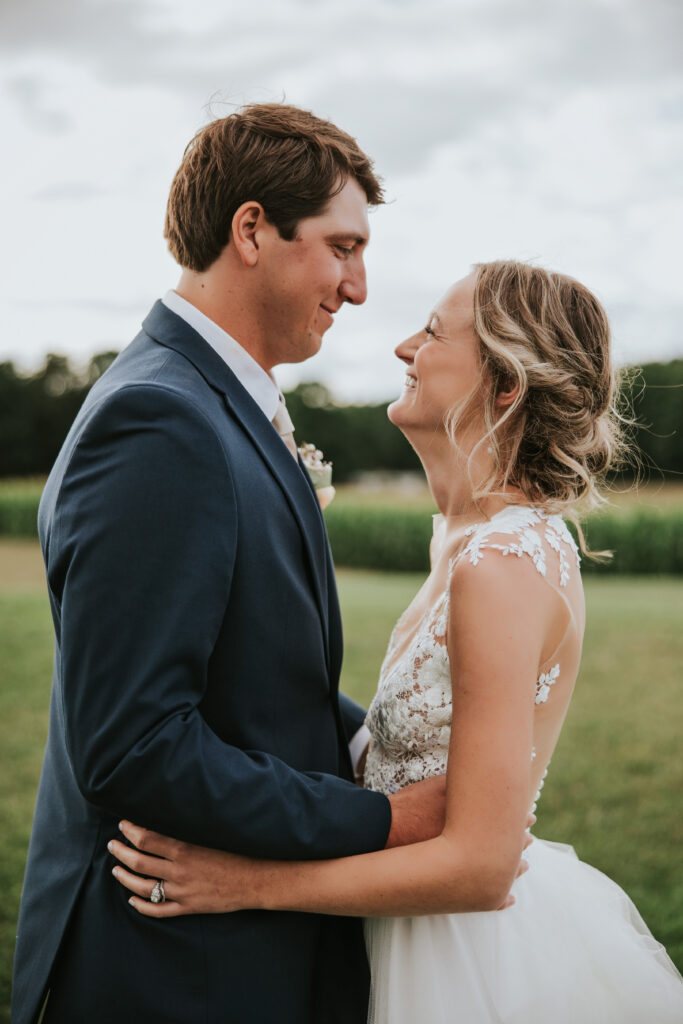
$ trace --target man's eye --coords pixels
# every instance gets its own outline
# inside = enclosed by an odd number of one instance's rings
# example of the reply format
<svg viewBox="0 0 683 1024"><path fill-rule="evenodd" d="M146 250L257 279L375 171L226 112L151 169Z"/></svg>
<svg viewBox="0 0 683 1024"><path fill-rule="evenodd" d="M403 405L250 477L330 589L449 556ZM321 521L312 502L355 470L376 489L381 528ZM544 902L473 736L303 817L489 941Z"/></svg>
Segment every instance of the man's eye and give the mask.
<svg viewBox="0 0 683 1024"><path fill-rule="evenodd" d="M343 255L345 258L351 255L353 251L353 247L349 247L343 246L337 243L334 247L336 251Z"/></svg>

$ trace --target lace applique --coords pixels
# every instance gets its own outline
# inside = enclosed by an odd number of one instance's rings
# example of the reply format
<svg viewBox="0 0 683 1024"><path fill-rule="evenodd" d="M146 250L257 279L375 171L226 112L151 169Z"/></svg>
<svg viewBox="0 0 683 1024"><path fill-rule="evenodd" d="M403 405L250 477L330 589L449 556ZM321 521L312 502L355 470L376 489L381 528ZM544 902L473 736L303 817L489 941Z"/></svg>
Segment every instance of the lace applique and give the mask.
<svg viewBox="0 0 683 1024"><path fill-rule="evenodd" d="M558 662L548 673L542 673L539 678L536 685L535 702L536 705L547 702L551 686L556 682L559 677L560 671L560 666Z"/></svg>
<svg viewBox="0 0 683 1024"><path fill-rule="evenodd" d="M570 564L565 551L565 544L573 551L578 569L580 562L578 548L566 525L560 516L547 514L535 508L526 506L508 506L486 523L473 525L466 530L466 535L471 538L463 553L463 557L468 557L471 564L477 566L487 548L501 551L504 556L511 554L521 557L526 554L530 557L539 573L546 577L546 557L541 536L535 527L545 523L544 537L552 549L558 553L560 565L560 586L566 586L570 577ZM513 539L507 544L494 543L489 540L491 534L512 533Z"/></svg>
<svg viewBox="0 0 683 1024"><path fill-rule="evenodd" d="M365 719L373 738L368 753L365 771L365 786L391 794L413 782L446 772L452 706L450 672L446 643L446 629L449 602L447 591L430 616L425 619L406 650L393 667L389 669L397 644L394 633L381 670L379 690Z"/></svg>
<svg viewBox="0 0 683 1024"><path fill-rule="evenodd" d="M452 712L451 676L446 640L450 593L448 588L431 610L424 616L404 652L396 657L401 641L400 620L392 635L381 671L378 691L369 709L366 721L372 736L365 769L365 786L386 793L393 793L407 785L446 772ZM565 587L570 577L570 561L565 550L574 554L578 567L580 561L575 543L560 516L549 516L532 507L508 506L489 521L470 527L467 532L469 541L459 558L467 558L474 566L480 562L486 550L492 548L507 554L530 557L539 573L545 577L547 570L544 541L558 554L561 585ZM545 703L560 674L560 663L540 675L536 685L535 704ZM511 534L510 543L503 544L490 541L491 535Z"/></svg>
<svg viewBox="0 0 683 1024"><path fill-rule="evenodd" d="M545 538L549 545L557 552L559 557L560 583L561 586L566 586L570 578L569 571L569 564L562 541L566 541L565 533L569 538L570 546L574 552L577 562L577 567L580 567L580 557L575 543L564 523L560 518L561 525L564 529L562 535L554 523L549 523L545 533ZM560 517L553 517L554 520Z"/></svg>

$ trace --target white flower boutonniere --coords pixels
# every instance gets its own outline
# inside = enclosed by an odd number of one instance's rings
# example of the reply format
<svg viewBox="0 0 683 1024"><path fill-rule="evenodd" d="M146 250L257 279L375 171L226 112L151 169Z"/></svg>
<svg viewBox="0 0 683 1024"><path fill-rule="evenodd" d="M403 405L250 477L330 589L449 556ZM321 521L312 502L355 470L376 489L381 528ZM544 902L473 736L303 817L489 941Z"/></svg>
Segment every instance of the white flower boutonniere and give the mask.
<svg viewBox="0 0 683 1024"><path fill-rule="evenodd" d="M313 443L304 443L298 447L299 454L310 476L315 488L321 508L326 508L335 496L335 489L332 485L332 463L324 460L323 454Z"/></svg>

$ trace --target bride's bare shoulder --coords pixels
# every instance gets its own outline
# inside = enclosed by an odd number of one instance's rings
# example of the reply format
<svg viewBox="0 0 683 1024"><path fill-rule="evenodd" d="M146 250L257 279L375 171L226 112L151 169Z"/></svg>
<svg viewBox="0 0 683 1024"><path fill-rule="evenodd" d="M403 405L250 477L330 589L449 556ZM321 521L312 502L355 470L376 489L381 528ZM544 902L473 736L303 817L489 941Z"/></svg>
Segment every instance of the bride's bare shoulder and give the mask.
<svg viewBox="0 0 683 1024"><path fill-rule="evenodd" d="M571 612L561 579L569 573L570 547L563 549L561 559L548 540L537 530L524 525L520 530L497 529L487 522L486 529L475 531L462 551L452 560L449 573L449 637L477 637L479 642L491 642L513 631L525 636L529 641L542 639L549 634L565 629Z"/></svg>

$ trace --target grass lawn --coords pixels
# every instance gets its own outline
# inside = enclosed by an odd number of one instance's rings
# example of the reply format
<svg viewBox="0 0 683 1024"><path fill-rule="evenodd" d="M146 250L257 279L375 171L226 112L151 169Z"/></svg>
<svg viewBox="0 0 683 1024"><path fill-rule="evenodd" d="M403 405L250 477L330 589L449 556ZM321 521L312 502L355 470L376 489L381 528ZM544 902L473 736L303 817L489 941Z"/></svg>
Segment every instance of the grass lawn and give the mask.
<svg viewBox="0 0 683 1024"><path fill-rule="evenodd" d="M681 726L680 667L683 662L683 578L604 578L587 580L589 623L581 680L539 807L538 835L572 843L582 857L613 876L635 900L655 935L665 942L680 968L683 964L683 881L679 870L682 835L679 794L683 791L683 767L679 754ZM9 985L16 920L26 849L46 731L52 660L51 623L37 544L0 539L0 889L4 896L0 910L0 1022L9 1021ZM365 704L371 700L391 625L421 584L420 576L341 571L339 581L346 633L343 685L347 692Z"/></svg>

